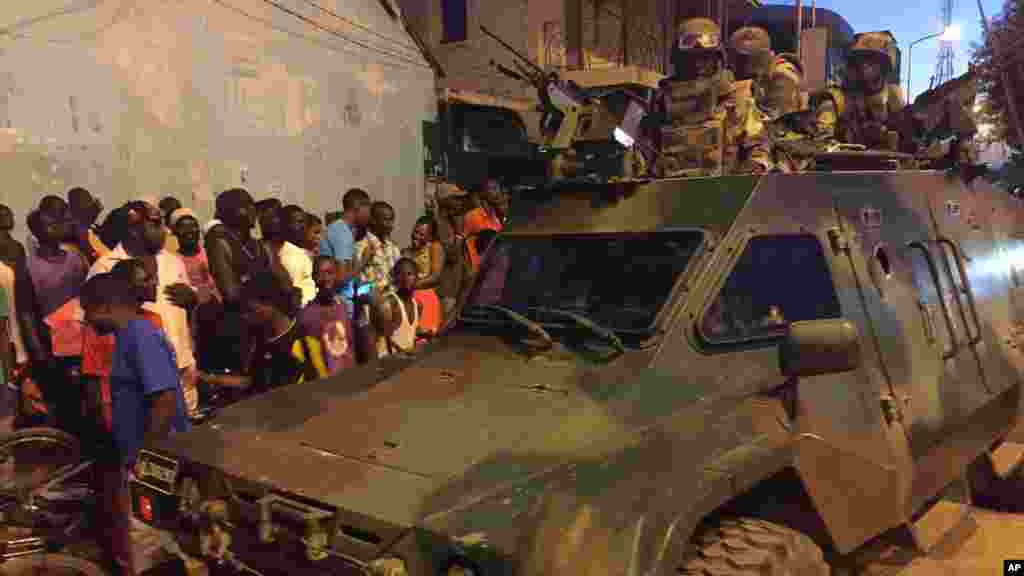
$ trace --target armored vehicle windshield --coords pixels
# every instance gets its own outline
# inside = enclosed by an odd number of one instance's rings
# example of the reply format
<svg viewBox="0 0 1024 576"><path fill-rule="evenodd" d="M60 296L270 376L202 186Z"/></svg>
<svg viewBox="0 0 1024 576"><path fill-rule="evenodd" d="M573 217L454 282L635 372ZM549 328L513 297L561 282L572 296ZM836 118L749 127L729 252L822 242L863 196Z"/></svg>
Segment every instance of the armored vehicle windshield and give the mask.
<svg viewBox="0 0 1024 576"><path fill-rule="evenodd" d="M644 332L650 330L683 273L703 242L704 234L700 229L671 231L534 235L507 235L499 237L488 251L481 266L480 279L467 301L463 318L473 321L506 321L505 317L491 313L486 306L501 306L543 323L536 315L552 309L576 313L608 329L627 332Z"/></svg>

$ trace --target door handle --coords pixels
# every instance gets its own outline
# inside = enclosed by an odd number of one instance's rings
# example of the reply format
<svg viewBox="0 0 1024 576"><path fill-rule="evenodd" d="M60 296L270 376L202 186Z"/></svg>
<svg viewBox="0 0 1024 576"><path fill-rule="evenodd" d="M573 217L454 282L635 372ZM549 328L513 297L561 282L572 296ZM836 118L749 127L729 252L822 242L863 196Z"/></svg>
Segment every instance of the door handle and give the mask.
<svg viewBox="0 0 1024 576"><path fill-rule="evenodd" d="M926 245L919 241L908 242L908 246L921 251L922 255L925 259L933 285L934 285L943 316L946 328L950 341L950 345L948 349L943 352L942 356L945 361L956 356L958 352L958 343L949 310L945 300L942 296L942 289L937 266L929 250Z"/></svg>
<svg viewBox="0 0 1024 576"><path fill-rule="evenodd" d="M948 246L953 255L962 284L956 292L955 290L958 306L961 305L958 291L966 295L968 306L975 330L975 336L968 335L968 344L975 347L982 339L981 332L981 327L972 288L964 265L964 256L956 243L945 237L939 237L938 243ZM948 255L944 254L947 259L948 263Z"/></svg>
<svg viewBox="0 0 1024 576"><path fill-rule="evenodd" d="M934 344L936 341L934 326L934 322L931 308L923 302L919 300L918 303L918 308L923 320L925 335L927 340L930 344Z"/></svg>

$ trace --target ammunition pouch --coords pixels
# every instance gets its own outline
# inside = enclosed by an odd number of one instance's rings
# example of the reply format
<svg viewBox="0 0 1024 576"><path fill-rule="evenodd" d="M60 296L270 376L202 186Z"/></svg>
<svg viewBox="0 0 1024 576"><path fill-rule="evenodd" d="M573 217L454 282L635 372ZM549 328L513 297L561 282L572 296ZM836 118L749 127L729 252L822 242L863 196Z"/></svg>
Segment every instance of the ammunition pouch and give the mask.
<svg viewBox="0 0 1024 576"><path fill-rule="evenodd" d="M671 124L681 124L692 125L701 123L711 119L714 115L721 96L723 82L720 74L708 78L704 78L687 81L667 81L662 84L662 90L666 99L666 121Z"/></svg>
<svg viewBox="0 0 1024 576"><path fill-rule="evenodd" d="M662 157L658 163L657 170L660 176L677 176L683 174L720 175L722 171L725 134L724 116L720 114L716 117L696 125L686 125L666 126L661 129Z"/></svg>

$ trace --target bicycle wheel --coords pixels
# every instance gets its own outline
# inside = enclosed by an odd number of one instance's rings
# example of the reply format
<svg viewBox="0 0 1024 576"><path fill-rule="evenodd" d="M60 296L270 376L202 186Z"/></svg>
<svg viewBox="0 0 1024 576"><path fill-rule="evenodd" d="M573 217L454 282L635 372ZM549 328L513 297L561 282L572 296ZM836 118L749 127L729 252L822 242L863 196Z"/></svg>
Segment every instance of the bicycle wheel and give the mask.
<svg viewBox="0 0 1024 576"><path fill-rule="evenodd" d="M0 492L20 492L37 488L45 484L52 479L60 472L79 463L81 456L80 444L74 437L60 430L44 427L23 429L0 437Z"/></svg>
<svg viewBox="0 0 1024 576"><path fill-rule="evenodd" d="M0 561L0 576L110 576L109 572L96 564L79 558L63 554L36 554Z"/></svg>

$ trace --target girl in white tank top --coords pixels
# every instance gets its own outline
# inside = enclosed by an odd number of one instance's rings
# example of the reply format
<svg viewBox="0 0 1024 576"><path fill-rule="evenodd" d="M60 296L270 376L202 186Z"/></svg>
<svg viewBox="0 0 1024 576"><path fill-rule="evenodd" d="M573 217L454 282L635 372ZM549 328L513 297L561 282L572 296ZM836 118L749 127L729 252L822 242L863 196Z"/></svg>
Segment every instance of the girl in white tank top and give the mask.
<svg viewBox="0 0 1024 576"><path fill-rule="evenodd" d="M397 261L393 270L392 284L396 289L383 294L381 304L390 307L393 321L398 320L397 324L391 334L378 337L377 344L378 357L384 357L396 351L412 352L415 348L419 315L418 305L413 296L418 271L415 262L408 258L402 258ZM410 308L412 313L410 318Z"/></svg>

